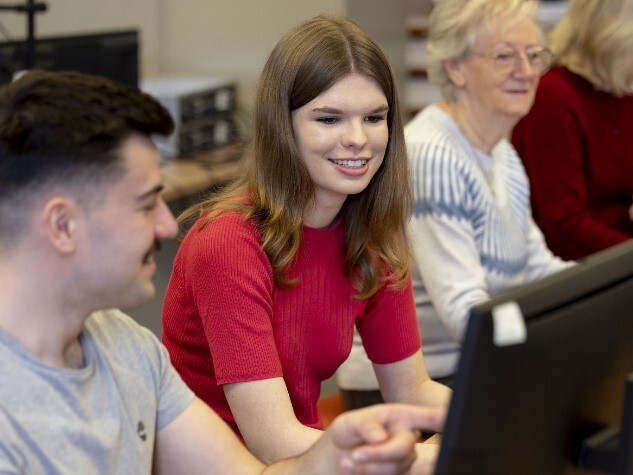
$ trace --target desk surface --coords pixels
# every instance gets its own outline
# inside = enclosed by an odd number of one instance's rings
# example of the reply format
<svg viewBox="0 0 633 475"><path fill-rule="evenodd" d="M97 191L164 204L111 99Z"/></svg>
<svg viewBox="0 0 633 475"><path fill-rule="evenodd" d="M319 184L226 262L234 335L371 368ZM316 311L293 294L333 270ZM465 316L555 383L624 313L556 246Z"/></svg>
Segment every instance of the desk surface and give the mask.
<svg viewBox="0 0 633 475"><path fill-rule="evenodd" d="M164 188L162 195L165 201L172 201L199 193L213 186L223 184L231 181L237 177L242 164L238 158L242 148L238 145L229 145L222 148L203 153L191 159L178 159L166 163L161 166L164 182Z"/></svg>

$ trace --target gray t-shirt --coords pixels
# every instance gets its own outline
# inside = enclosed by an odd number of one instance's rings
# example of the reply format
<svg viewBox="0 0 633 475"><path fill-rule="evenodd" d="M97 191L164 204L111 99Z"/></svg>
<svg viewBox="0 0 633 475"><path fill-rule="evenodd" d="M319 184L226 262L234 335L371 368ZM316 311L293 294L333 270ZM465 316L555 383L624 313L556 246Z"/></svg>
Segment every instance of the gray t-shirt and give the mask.
<svg viewBox="0 0 633 475"><path fill-rule="evenodd" d="M193 401L193 395L170 364L168 353L154 335L117 310L95 312L88 318L81 339L86 365L78 370L63 369L42 364L5 332L0 329L0 474L150 474L156 433L179 415Z"/></svg>

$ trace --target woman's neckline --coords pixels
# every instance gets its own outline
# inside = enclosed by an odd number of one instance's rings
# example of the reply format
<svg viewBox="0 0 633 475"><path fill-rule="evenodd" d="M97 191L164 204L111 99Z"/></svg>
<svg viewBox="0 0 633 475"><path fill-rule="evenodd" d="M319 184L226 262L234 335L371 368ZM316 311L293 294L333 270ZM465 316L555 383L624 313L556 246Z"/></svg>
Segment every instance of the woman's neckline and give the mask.
<svg viewBox="0 0 633 475"><path fill-rule="evenodd" d="M503 138L503 134L498 138L496 137L491 140L487 140L472 127L469 124L466 120L462 118L458 111L457 107L451 105L447 101L443 100L436 104L438 108L448 116L454 123L471 147L478 152L488 156L491 156L494 149Z"/></svg>

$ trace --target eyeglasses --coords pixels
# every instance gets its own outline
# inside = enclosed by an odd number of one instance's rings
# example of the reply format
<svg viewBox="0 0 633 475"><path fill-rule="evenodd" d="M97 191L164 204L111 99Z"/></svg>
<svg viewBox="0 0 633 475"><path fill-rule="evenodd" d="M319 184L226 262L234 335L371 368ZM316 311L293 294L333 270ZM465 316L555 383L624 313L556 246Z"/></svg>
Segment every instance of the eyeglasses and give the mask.
<svg viewBox="0 0 633 475"><path fill-rule="evenodd" d="M487 54L471 51L471 54L488 59L493 60L496 67L500 72L509 73L517 70L524 65L523 58L525 58L530 66L530 68L540 74L546 73L553 61L553 54L548 48L539 48L521 52L513 49L508 49L491 54Z"/></svg>

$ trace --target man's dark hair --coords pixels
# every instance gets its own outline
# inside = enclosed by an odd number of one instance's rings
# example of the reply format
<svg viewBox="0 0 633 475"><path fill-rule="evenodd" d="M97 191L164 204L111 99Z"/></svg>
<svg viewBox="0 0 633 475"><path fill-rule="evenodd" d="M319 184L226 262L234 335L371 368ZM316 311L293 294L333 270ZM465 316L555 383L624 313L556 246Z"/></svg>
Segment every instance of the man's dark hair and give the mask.
<svg viewBox="0 0 633 475"><path fill-rule="evenodd" d="M148 137L154 134L167 135L173 131L174 123L166 109L152 97L131 86L103 77L74 72L50 72L33 70L0 90L0 238L9 228L18 224L10 221L9 209L20 205L32 195L52 186L76 187L76 191L88 190L98 183L116 180L123 174L118 152L124 140L134 134L140 134Z"/></svg>

